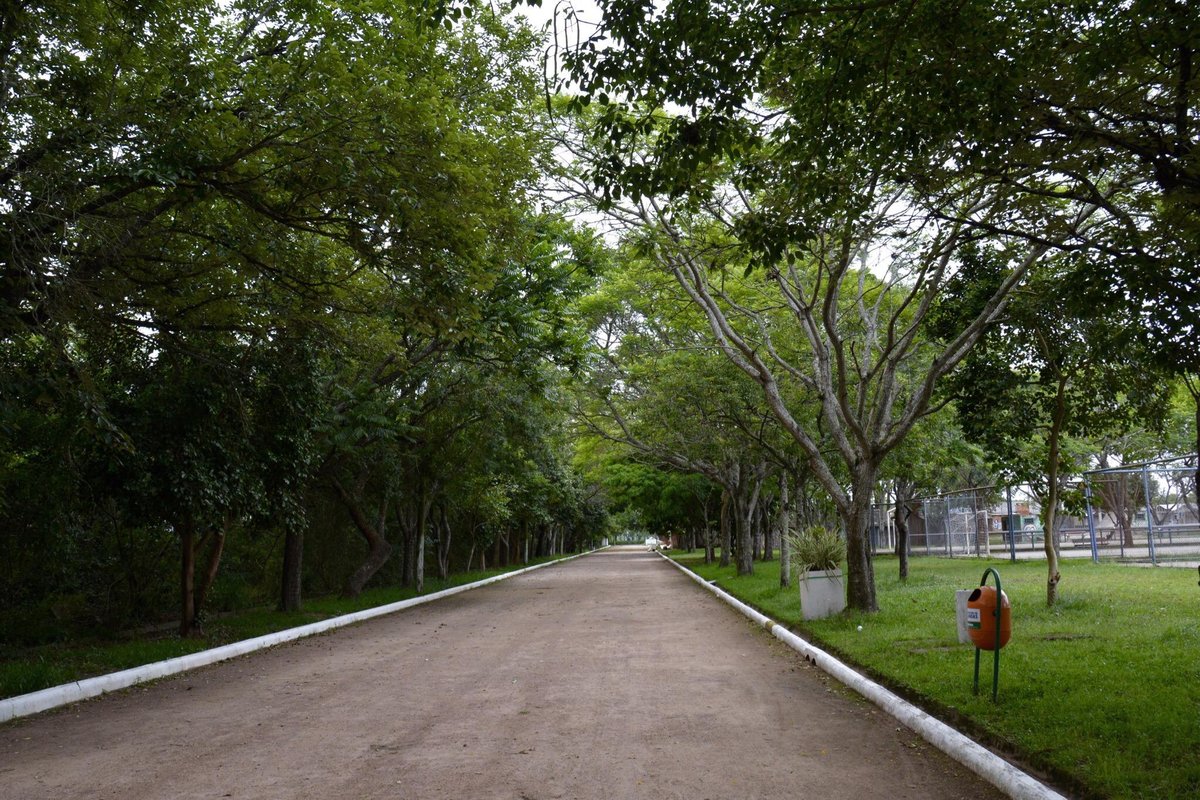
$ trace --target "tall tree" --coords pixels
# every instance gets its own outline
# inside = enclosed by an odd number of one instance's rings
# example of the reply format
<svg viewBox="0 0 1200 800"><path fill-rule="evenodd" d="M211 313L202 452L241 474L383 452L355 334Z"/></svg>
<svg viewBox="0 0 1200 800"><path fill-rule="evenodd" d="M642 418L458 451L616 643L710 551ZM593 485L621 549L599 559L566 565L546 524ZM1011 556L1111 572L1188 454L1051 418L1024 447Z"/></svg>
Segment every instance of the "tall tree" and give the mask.
<svg viewBox="0 0 1200 800"><path fill-rule="evenodd" d="M567 53L578 108L597 103L596 135L578 145L587 172L573 188L630 228L701 309L721 351L759 385L771 409L805 454L812 472L835 501L848 539L848 602L863 611L877 608L867 530L871 499L882 462L929 409L936 388L1000 316L1011 293L1049 252L1077 244L1086 231L1109 219L1101 209L1125 180L1119 171L1108 173L1102 190L1090 177L1010 160L1000 141L1017 134L1000 122L1015 105L1012 84L990 64L991 54L1021 45L1023 33L981 6L957 6L949 20L942 4L877 4L855 11L815 4L758 3L747 9L711 8L700 14L681 1L648 18L638 4L611 2L598 38ZM964 262L966 250L984 235L1006 271L976 315L940 339L931 334L926 317ZM729 270L757 269L805 347L797 360L779 343L779 322L763 308L741 305L721 285ZM804 388L822 407L818 426L796 413L784 399L790 385ZM832 438L834 455L820 446L820 432Z"/></svg>
<svg viewBox="0 0 1200 800"><path fill-rule="evenodd" d="M1080 447L1069 447L1072 438L1125 431L1140 423L1156 428L1165 410L1161 388L1165 375L1148 367L1148 357L1121 346L1130 319L1106 314L1095 308L1078 308L1065 288L1072 276L1061 261L1040 271L1010 305L1001 325L991 329L982 345L974 350L952 381L960 418L968 436L985 445L1006 476L1031 485L1040 501L1047 567L1047 605L1056 603L1060 578L1056 521L1068 478L1082 471L1086 454Z"/></svg>
<svg viewBox="0 0 1200 800"><path fill-rule="evenodd" d="M0 8L0 344L8 374L29 377L29 386L0 398L2 418L24 426L5 440L5 461L46 463L85 451L90 459L72 470L72 513L86 520L120 510L122 528L178 535L183 584L194 571L188 539L282 519L288 535L283 606L298 605L305 511L314 504L314 485L342 485L342 504L367 503L362 519L374 527L390 476L370 457L375 442L400 443L435 363L461 357L519 317L539 319L528 306L546 302L542 343L571 338L560 301L538 287L559 282L538 264L564 262L570 253L532 212L538 171L547 156L528 57L535 40L528 30L489 13L434 29L412 4L357 2L161 0L138 4L43 1ZM51 441L17 405L38 396L72 435ZM4 476L6 498L28 494L31 469ZM212 567L184 597L194 608L220 559L213 547ZM525 362L536 361L532 335L510 336Z"/></svg>
<svg viewBox="0 0 1200 800"><path fill-rule="evenodd" d="M763 429L778 431L758 392L696 331L701 320L677 287L656 273L643 259L630 252L628 260L610 274L609 279L585 307L592 316L598 348L581 415L595 432L633 448L652 464L701 475L722 488L734 535L731 543L722 545L721 562L729 563L731 549L736 553L739 575L753 572L753 539L766 483L774 469L769 453L762 445Z"/></svg>

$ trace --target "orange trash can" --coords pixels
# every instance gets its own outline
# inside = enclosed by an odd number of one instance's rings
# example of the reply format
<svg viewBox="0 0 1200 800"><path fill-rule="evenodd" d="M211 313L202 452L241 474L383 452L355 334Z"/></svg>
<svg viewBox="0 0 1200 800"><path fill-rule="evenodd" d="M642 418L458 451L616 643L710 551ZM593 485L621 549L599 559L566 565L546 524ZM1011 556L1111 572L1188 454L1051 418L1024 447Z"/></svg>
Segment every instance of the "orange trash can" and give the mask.
<svg viewBox="0 0 1200 800"><path fill-rule="evenodd" d="M967 607L967 622L968 634L973 644L981 650L994 650L996 646L996 591L994 587L984 585L976 588L968 598ZM1011 608L1006 593L1000 592L1000 647L1006 646L1011 637Z"/></svg>

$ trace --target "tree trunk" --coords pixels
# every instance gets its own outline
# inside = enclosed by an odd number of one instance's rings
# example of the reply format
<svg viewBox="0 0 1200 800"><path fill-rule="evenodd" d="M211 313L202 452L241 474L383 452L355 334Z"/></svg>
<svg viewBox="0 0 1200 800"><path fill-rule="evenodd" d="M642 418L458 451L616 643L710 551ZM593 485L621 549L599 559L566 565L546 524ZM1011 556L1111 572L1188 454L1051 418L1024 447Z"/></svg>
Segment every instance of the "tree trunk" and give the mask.
<svg viewBox="0 0 1200 800"><path fill-rule="evenodd" d="M705 498L702 504L704 519L704 529L703 534L704 538L705 560L705 564L711 564L715 558L714 547L714 542L708 502L708 498Z"/></svg>
<svg viewBox="0 0 1200 800"><path fill-rule="evenodd" d="M411 508L401 513L399 507L397 511L400 519L402 540L400 547L402 561L401 568L401 585L407 587L415 585L416 580L417 541L416 527Z"/></svg>
<svg viewBox="0 0 1200 800"><path fill-rule="evenodd" d="M731 564L730 553L732 549L732 540L730 526L730 491L726 488L722 493L720 518L721 534L721 550L719 562L719 566L726 567Z"/></svg>
<svg viewBox="0 0 1200 800"><path fill-rule="evenodd" d="M762 532L759 523L758 514L751 514L747 523L749 531L750 551L750 555L749 560L751 564L756 561L762 560Z"/></svg>
<svg viewBox="0 0 1200 800"><path fill-rule="evenodd" d="M506 565L511 566L516 564L519 560L521 549L521 544L526 534L526 526L523 521L521 528L510 536L508 542L508 551L506 555Z"/></svg>
<svg viewBox="0 0 1200 800"><path fill-rule="evenodd" d="M739 540L739 552L738 575L753 575L754 563L761 553L760 544L761 527L759 523L759 504L763 479L761 470L753 472L752 485L750 495L746 500L742 513L744 520L745 529ZM744 552L740 547L743 543L747 546ZM739 482L740 489L743 482ZM746 552L745 557L740 554Z"/></svg>
<svg viewBox="0 0 1200 800"><path fill-rule="evenodd" d="M763 536L764 532L761 522L761 508L755 504L748 513L748 523L751 547L751 553L750 560L751 564L756 561L762 560L763 552Z"/></svg>
<svg viewBox="0 0 1200 800"><path fill-rule="evenodd" d="M432 502L430 493L426 487L422 486L419 502L419 511L416 529L417 546L415 572L415 586L418 594L424 592L426 539L429 522L429 514Z"/></svg>
<svg viewBox="0 0 1200 800"><path fill-rule="evenodd" d="M420 594L424 592L425 568L426 542L426 538L423 531L419 531L417 535L417 543L416 564L415 568L416 576L415 588L417 593Z"/></svg>
<svg viewBox="0 0 1200 800"><path fill-rule="evenodd" d="M202 624L204 605L217 575L230 522L227 515L224 527L213 531L210 547L201 581L195 589L195 596L193 607L195 618L195 628L197 632L202 632L203 628Z"/></svg>
<svg viewBox="0 0 1200 800"><path fill-rule="evenodd" d="M776 545L778 533L778 527L770 517L769 510L765 504L762 509L762 527L764 535L763 561L772 561L774 558L774 549Z"/></svg>
<svg viewBox="0 0 1200 800"><path fill-rule="evenodd" d="M736 573L740 576L753 574L754 566L754 556L752 540L753 506L748 502L743 500L736 491L732 496L732 508L734 517L737 540L736 549Z"/></svg>
<svg viewBox="0 0 1200 800"><path fill-rule="evenodd" d="M788 490L788 480L786 472L780 474L780 507L778 524L779 532L780 574L780 587L786 589L791 587L790 564L790 546L788 540L790 516L790 502Z"/></svg>
<svg viewBox="0 0 1200 800"><path fill-rule="evenodd" d="M375 528L367 519L355 501L338 480L333 479L332 483L340 499L347 510L357 529L368 544L368 554L365 560L348 578L342 594L343 597L358 597L371 577L382 567L392 552L392 546L386 540L382 531ZM384 514L386 514L387 500L384 501Z"/></svg>
<svg viewBox="0 0 1200 800"><path fill-rule="evenodd" d="M1116 517L1121 527L1122 540L1126 547L1132 548L1134 544L1133 524L1136 511L1134 504L1136 495L1145 493L1141 491L1130 491L1130 475L1120 474L1115 477L1120 486L1121 504L1119 513Z"/></svg>
<svg viewBox="0 0 1200 800"><path fill-rule="evenodd" d="M895 480L895 495L894 519L897 537L896 542L896 552L899 564L899 578L901 582L906 582L909 575L909 554L907 521L909 514L909 509L908 505L911 499L912 487L910 482L903 480Z"/></svg>
<svg viewBox="0 0 1200 800"><path fill-rule="evenodd" d="M448 578L449 570L450 549L452 533L444 504L439 513L438 563L439 578L444 581Z"/></svg>
<svg viewBox="0 0 1200 800"><path fill-rule="evenodd" d="M1046 601L1048 607L1053 607L1058 599L1057 587L1061 579L1054 535L1059 494L1060 454L1062 432L1065 424L1067 412L1065 396L1066 377L1060 373L1056 395L1054 411L1049 436L1049 448L1047 464L1047 494L1042 511L1044 545L1047 561L1047 590Z"/></svg>
<svg viewBox="0 0 1200 800"><path fill-rule="evenodd" d="M401 540L398 544L399 557L401 561L400 568L400 582L403 587L415 586L416 580L417 543L416 529L418 524L419 511L416 505L410 497L406 497L404 501L399 500L395 501L395 513L400 529Z"/></svg>
<svg viewBox="0 0 1200 800"><path fill-rule="evenodd" d="M860 462L854 481L852 495L848 500L848 507L841 510L846 531L847 549L847 605L853 609L865 612L874 612L878 610L873 571L873 561L870 549L869 529L871 520L871 501L876 475L876 468Z"/></svg>
<svg viewBox="0 0 1200 800"><path fill-rule="evenodd" d="M279 610L285 612L299 612L302 608L303 531L289 526L285 533L280 600Z"/></svg>
<svg viewBox="0 0 1200 800"><path fill-rule="evenodd" d="M195 552L194 548L195 532L194 520L188 514L179 525L181 553L181 572L180 576L181 608L181 618L179 632L180 637L189 637L195 634L194 578Z"/></svg>
<svg viewBox="0 0 1200 800"><path fill-rule="evenodd" d="M1130 476L1125 474L1112 474L1096 485L1096 495L1100 498L1101 507L1112 516L1119 540L1126 547L1134 547L1132 522L1136 495L1145 492L1139 488L1140 482L1134 483L1131 491ZM1099 462L1100 469L1105 469L1109 467L1107 455L1102 455Z"/></svg>

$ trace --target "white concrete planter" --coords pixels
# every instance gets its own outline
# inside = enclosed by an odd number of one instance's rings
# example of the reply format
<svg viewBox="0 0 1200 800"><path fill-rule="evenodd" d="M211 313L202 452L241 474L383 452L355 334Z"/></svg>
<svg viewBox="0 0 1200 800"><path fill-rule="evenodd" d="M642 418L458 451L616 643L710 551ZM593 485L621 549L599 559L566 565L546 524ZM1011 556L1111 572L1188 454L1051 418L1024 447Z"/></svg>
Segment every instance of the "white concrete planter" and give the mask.
<svg viewBox="0 0 1200 800"><path fill-rule="evenodd" d="M839 613L846 608L845 589L840 568L826 571L810 570L800 576L799 587L803 620L821 619Z"/></svg>

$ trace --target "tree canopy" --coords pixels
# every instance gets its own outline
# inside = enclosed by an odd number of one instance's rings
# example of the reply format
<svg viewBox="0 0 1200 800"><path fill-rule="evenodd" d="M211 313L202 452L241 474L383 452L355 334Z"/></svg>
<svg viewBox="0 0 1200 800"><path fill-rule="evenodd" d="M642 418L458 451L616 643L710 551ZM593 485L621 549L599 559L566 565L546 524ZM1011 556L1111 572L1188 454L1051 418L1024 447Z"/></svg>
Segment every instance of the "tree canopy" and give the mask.
<svg viewBox="0 0 1200 800"><path fill-rule="evenodd" d="M295 610L306 592L359 592L376 580L422 585L427 573L524 560L602 540L615 517L713 548L745 574L783 545L795 520L837 528L846 540L850 604L872 611L880 505L894 504L897 524L914 492L1005 474L1043 486L1044 509L1053 517L1060 487L1083 468L1181 451L1200 434L1197 175L1197 16L1186 3L880 2L854 6L760 0L746 4L604 0L596 29L549 44L512 13L476 1L218 0L36 0L0 8L0 591L26 616L73 602L87 619L118 627L176 612L186 635L204 623L204 609L268 596ZM1058 579L1049 541L1051 603Z"/></svg>

